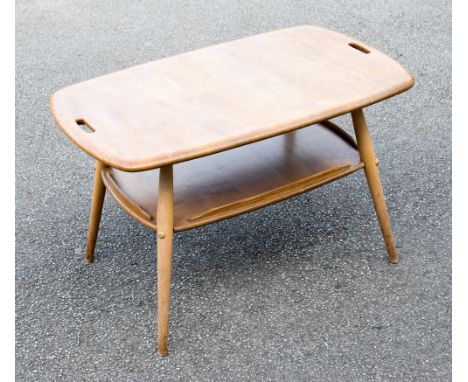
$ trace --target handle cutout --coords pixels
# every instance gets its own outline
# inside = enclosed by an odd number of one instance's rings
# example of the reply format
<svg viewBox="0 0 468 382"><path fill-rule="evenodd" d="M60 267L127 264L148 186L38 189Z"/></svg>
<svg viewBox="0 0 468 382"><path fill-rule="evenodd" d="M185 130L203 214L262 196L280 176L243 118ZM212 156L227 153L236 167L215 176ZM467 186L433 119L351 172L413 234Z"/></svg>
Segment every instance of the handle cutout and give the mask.
<svg viewBox="0 0 468 382"><path fill-rule="evenodd" d="M75 121L80 129L87 133L94 133L96 130L83 119L78 119Z"/></svg>
<svg viewBox="0 0 468 382"><path fill-rule="evenodd" d="M352 42L353 43L349 43L348 45L357 50L363 53L368 54L370 53L370 50L356 43Z"/></svg>

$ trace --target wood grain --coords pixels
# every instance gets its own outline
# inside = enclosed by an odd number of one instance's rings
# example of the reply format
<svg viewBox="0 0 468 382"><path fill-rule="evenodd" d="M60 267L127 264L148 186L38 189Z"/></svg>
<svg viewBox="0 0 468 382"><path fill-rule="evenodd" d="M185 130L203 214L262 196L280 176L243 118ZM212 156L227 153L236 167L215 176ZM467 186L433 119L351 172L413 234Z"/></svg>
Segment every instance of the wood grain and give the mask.
<svg viewBox="0 0 468 382"><path fill-rule="evenodd" d="M159 176L159 193L157 219L159 230L157 234L157 273L158 277L157 284L157 292L158 322L157 326L158 334L158 342L157 351L160 356L166 356L168 351L168 338L169 320L170 298L170 290L172 266L173 226L174 219L173 208L173 169L171 165L161 168Z"/></svg>
<svg viewBox="0 0 468 382"><path fill-rule="evenodd" d="M129 171L146 170L211 154L274 136L348 112L395 95L411 87L415 80L400 64L377 50L355 39L340 33L313 26L301 26L258 35L182 54L130 68L61 89L51 96L51 110L56 122L74 143L101 162L118 169Z"/></svg>
<svg viewBox="0 0 468 382"><path fill-rule="evenodd" d="M361 159L365 166L364 168L369 188L375 209L390 261L393 265L399 262L395 244L389 215L380 178L379 170L376 163L376 158L371 137L369 132L364 114L361 108L352 112L352 118Z"/></svg>
<svg viewBox="0 0 468 382"><path fill-rule="evenodd" d="M100 224L102 209L106 191L106 189L102 179L102 173L106 166L97 160L95 167L94 185L93 188L91 210L89 220L87 243L87 247L85 257L85 263L92 263L94 260L94 252L98 233Z"/></svg>
<svg viewBox="0 0 468 382"><path fill-rule="evenodd" d="M318 124L266 140L213 155L174 165L174 230L179 231L199 226L247 212L301 193L346 175L363 167L355 143L350 136L329 121ZM141 172L124 172L107 167L103 172L103 180L110 194L122 208L138 221L152 229L157 230L156 218L157 214L158 196L156 192L159 169Z"/></svg>

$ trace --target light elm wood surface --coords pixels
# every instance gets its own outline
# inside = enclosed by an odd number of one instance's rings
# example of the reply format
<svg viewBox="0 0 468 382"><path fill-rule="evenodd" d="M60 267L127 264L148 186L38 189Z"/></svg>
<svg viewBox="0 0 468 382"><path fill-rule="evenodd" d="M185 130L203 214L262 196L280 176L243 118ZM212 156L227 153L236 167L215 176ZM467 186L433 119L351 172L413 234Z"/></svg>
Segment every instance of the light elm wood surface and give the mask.
<svg viewBox="0 0 468 382"><path fill-rule="evenodd" d="M95 173L91 207L91 211L89 219L87 246L85 260L88 264L94 261L94 252L98 233L100 224L102 209L106 191L106 189L102 179L102 173L105 166L101 162L97 161L95 167Z"/></svg>
<svg viewBox="0 0 468 382"><path fill-rule="evenodd" d="M168 348L169 310L170 304L170 293L172 262L173 230L173 170L172 166L167 166L160 169L159 174L159 192L157 219L159 232L157 234L157 286L158 294L157 298L158 314L157 330L158 332L158 344L157 349L159 356L167 356Z"/></svg>
<svg viewBox="0 0 468 382"><path fill-rule="evenodd" d="M56 122L79 147L100 161L115 168L128 171L146 170L207 155L284 133L382 100L410 88L414 82L412 76L398 63L384 54L351 37L318 27L302 26L267 33L201 49L137 66L64 88L51 96L51 109ZM91 132L86 132L78 126L85 124Z"/></svg>
<svg viewBox="0 0 468 382"><path fill-rule="evenodd" d="M372 140L367 125L363 110L359 109L352 112L352 118L359 152L361 160L364 164L364 168L369 188L379 223L391 263L395 264L398 263L398 257L389 215L380 178L379 170L376 163L376 155L374 150Z"/></svg>
<svg viewBox="0 0 468 382"><path fill-rule="evenodd" d="M301 193L344 176L363 167L357 148L353 139L331 122L324 122L279 136L216 154L174 165L174 230L179 231L203 225L256 209ZM138 221L150 228L159 231L157 224L158 189L159 169L140 172L124 172L108 167L102 171L104 182L110 194L120 206Z"/></svg>

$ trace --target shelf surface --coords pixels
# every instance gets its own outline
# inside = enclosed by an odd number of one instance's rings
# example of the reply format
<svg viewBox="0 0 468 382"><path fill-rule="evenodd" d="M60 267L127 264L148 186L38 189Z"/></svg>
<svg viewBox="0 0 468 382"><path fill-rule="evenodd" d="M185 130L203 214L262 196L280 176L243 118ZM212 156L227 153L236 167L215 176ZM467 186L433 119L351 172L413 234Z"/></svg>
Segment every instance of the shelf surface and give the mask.
<svg viewBox="0 0 468 382"><path fill-rule="evenodd" d="M140 171L193 159L264 139L331 118L385 99L409 89L415 80L401 65L386 55L351 37L319 27L301 26L262 34L205 48L140 65L67 87L54 93L51 98L51 110L56 122L73 142L93 157L112 167L128 171Z"/></svg>
<svg viewBox="0 0 468 382"><path fill-rule="evenodd" d="M363 167L353 139L331 122L324 122L272 138L219 153L174 165L174 230L178 231L200 226L262 207L301 193L346 175ZM103 180L109 192L119 205L138 221L152 229L156 229L157 196L159 173L159 169L140 172L125 172L110 167L103 169Z"/></svg>

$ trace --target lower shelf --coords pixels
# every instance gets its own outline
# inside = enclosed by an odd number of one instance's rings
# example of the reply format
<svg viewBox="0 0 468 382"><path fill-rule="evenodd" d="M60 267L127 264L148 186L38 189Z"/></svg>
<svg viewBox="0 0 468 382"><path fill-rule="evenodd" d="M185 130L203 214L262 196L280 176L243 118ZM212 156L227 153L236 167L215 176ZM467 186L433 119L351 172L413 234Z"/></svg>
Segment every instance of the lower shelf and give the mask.
<svg viewBox="0 0 468 382"><path fill-rule="evenodd" d="M363 168L355 142L348 134L330 122L327 121L279 136L209 156L174 165L174 231L180 231L207 224L250 211L288 198L342 177ZM103 180L109 192L119 205L139 222L156 231L157 196L159 173L158 169L140 172L124 172L111 168L107 168L102 171Z"/></svg>

